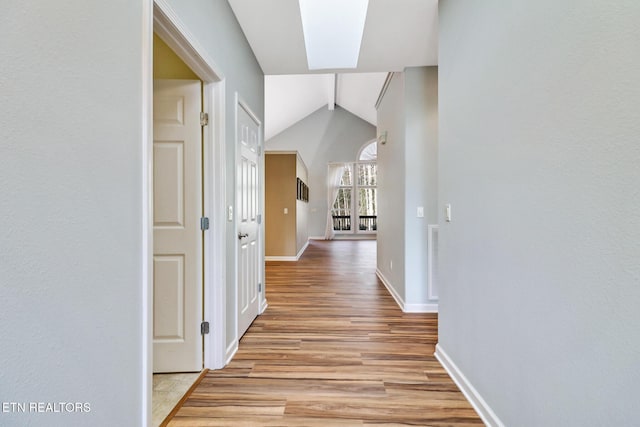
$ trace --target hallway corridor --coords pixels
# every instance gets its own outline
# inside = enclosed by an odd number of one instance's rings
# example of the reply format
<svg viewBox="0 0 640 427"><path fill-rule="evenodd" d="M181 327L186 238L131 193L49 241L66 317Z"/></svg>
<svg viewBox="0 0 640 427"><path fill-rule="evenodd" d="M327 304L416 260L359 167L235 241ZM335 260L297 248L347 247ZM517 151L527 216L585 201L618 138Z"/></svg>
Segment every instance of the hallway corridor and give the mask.
<svg viewBox="0 0 640 427"><path fill-rule="evenodd" d="M269 262L266 268L266 289L269 306L264 314L257 318L241 341L236 356L225 369L208 373L170 422L169 426L470 426L483 425L480 419L433 355L437 337L437 314L404 314L375 275L376 241L312 241L299 262Z"/></svg>

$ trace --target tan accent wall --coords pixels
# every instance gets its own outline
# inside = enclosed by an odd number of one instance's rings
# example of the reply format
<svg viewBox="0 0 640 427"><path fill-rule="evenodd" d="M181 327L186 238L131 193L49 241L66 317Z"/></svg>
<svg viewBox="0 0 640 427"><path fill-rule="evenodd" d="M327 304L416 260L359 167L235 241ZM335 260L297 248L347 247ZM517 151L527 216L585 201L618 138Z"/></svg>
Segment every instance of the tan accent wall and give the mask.
<svg viewBox="0 0 640 427"><path fill-rule="evenodd" d="M163 40L154 33L153 44L153 75L154 79L182 79L199 80L199 78L175 53Z"/></svg>
<svg viewBox="0 0 640 427"><path fill-rule="evenodd" d="M265 256L295 256L297 252L296 233L297 202L296 197L296 154L265 153ZM284 213L284 208L288 209L288 214Z"/></svg>

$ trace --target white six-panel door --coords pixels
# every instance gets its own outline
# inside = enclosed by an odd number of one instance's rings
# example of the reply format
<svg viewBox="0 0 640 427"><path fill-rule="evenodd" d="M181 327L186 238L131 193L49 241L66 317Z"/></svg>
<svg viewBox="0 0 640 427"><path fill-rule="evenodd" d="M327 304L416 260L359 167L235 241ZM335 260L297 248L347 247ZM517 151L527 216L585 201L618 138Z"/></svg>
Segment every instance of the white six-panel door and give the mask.
<svg viewBox="0 0 640 427"><path fill-rule="evenodd" d="M153 326L153 336L154 372L174 372L201 371L203 361L202 357L203 342L200 333L200 324L202 320L202 264L203 254L200 221L202 209L202 178L201 165L202 153L200 120L201 102L201 82L189 80L154 80L154 114L153 187L154 244L153 273L154 277Z"/></svg>
<svg viewBox="0 0 640 427"><path fill-rule="evenodd" d="M237 129L238 149L236 211L238 228L238 270L237 274L238 282L238 337L242 336L259 313L259 297L258 286L260 275L260 263L259 238L260 238L258 218L260 178L259 167L259 126L242 106L238 105L238 120Z"/></svg>

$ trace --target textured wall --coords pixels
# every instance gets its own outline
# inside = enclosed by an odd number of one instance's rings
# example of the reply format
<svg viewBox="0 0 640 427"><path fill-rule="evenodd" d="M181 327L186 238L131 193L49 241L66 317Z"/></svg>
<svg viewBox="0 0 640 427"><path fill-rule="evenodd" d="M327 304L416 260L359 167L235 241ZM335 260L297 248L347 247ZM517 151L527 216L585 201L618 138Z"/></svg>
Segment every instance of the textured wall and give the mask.
<svg viewBox="0 0 640 427"><path fill-rule="evenodd" d="M3 1L0 17L0 124L3 133L0 143L0 279L0 402L89 402L90 413L20 414L0 413L0 426L139 425L142 411L142 317L141 268L142 206L141 139L142 119L142 2L90 2L71 0L60 3Z"/></svg>
<svg viewBox="0 0 640 427"><path fill-rule="evenodd" d="M0 24L0 127L4 133L0 148L0 218L0 298L5 306L0 312L0 402L90 402L89 414L0 414L0 426L139 425L142 415L142 263L142 155L142 63L143 9L152 3L120 1L100 3L71 0L62 4L4 1ZM263 117L263 75L226 0L185 2L171 1L178 15L226 76L227 202L234 205L235 92L239 93L259 117ZM235 240L229 238L228 263L229 303L228 338L235 341ZM234 236L235 225L229 222L227 235Z"/></svg>
<svg viewBox="0 0 640 427"><path fill-rule="evenodd" d="M640 4L634 0L614 2L582 1L493 1L445 0L440 2L440 202L452 204L453 223L440 222L440 344L507 426L632 426L640 423L637 405L640 380L640 177L640 54Z"/></svg>

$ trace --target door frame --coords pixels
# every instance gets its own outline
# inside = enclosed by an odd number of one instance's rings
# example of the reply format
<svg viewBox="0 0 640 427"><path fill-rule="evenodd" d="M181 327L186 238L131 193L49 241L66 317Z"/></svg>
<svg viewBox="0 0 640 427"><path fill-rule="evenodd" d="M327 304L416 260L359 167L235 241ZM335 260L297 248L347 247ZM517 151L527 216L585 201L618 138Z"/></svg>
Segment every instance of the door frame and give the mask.
<svg viewBox="0 0 640 427"><path fill-rule="evenodd" d="M209 113L209 125L203 128L203 205L204 215L210 218L210 229L203 235L204 249L204 320L210 322L210 333L204 336L204 369L221 369L225 363L226 319L226 263L225 250L226 228L225 202L226 198L225 141L225 77L221 70L209 56L173 10L166 0L143 0L142 66L142 145L141 149L142 177L141 199L142 203L142 232L141 241L142 263L142 338L141 419L144 426L151 425L151 412L153 361L153 138L153 35L154 31L195 73L203 81L203 101L204 111Z"/></svg>

